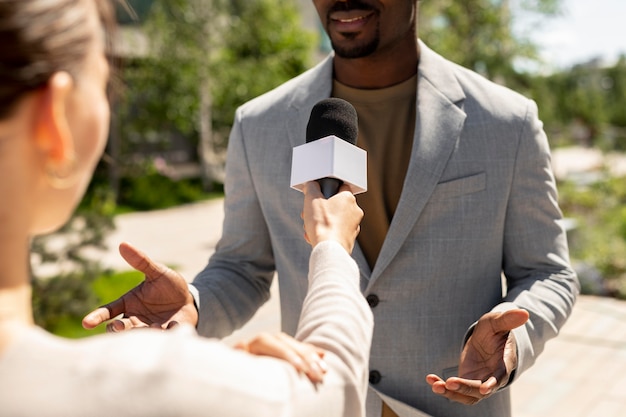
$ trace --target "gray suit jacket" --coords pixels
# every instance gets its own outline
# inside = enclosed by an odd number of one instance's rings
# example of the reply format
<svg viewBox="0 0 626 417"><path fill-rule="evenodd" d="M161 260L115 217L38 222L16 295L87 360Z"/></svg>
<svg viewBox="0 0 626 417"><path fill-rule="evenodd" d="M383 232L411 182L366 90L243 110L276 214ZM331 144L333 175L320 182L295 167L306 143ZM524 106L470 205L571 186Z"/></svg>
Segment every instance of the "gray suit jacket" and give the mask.
<svg viewBox="0 0 626 417"><path fill-rule="evenodd" d="M400 416L419 416L417 409L434 416L504 417L510 415L510 398L506 389L474 406L463 406L433 395L424 378L429 373L454 376L464 338L474 322L485 312L520 307L530 311L530 322L515 331L519 352L518 376L532 364L547 340L556 335L570 313L579 285L569 264L567 243L550 162L549 146L533 102L448 61L420 43L416 125L411 159L399 204L374 270L370 270L358 246L353 254L360 268L362 292L370 297L376 325L370 359L371 389L368 399L368 417L380 417L380 392ZM309 248L302 238L301 216L302 194L289 188L292 147L305 143L305 129L313 104L330 96L332 85L332 55L315 68L238 108L228 148L224 232L213 258L192 284L199 290L200 315L199 330L202 334L224 336L245 323L267 298L274 271L278 272L283 329L291 334L296 328L300 307L306 293L306 273Z"/></svg>

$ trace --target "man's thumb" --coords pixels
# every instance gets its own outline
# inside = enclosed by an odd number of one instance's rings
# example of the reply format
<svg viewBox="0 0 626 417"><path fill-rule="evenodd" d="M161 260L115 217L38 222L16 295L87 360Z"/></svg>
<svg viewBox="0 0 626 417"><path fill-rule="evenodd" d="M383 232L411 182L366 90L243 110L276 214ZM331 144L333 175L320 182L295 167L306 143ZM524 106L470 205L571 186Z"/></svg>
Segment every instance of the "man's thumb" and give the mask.
<svg viewBox="0 0 626 417"><path fill-rule="evenodd" d="M521 326L527 322L529 318L529 314L526 310L520 309L514 309L503 312L498 316L493 319L492 326L496 333L505 332L509 331Z"/></svg>

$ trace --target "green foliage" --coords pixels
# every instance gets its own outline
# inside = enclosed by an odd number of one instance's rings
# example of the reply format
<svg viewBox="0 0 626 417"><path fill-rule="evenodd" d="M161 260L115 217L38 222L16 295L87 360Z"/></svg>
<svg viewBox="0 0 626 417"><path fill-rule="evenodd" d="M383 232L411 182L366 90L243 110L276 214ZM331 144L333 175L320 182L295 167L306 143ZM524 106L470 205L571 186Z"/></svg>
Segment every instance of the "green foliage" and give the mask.
<svg viewBox="0 0 626 417"><path fill-rule="evenodd" d="M461 65L474 70L492 79L499 79L514 87L523 81L514 66L515 62L520 59L537 60L536 46L527 38L513 31L515 21L521 11L532 13L547 17L558 14L560 0L525 0L521 1L501 0L441 0L420 2L420 37L444 56Z"/></svg>
<svg viewBox="0 0 626 417"><path fill-rule="evenodd" d="M178 180L174 180L157 172L155 169L149 169L145 174L128 176L122 178L118 200L118 208L126 207L130 210L146 210L163 209L206 199L217 195L221 196L222 192L218 189L211 193L205 192L200 179L194 178Z"/></svg>
<svg viewBox="0 0 626 417"><path fill-rule="evenodd" d="M115 1L117 21L122 24L136 24L145 19L152 5L153 0L123 0L119 1Z"/></svg>
<svg viewBox="0 0 626 417"><path fill-rule="evenodd" d="M219 82L213 82L214 126L217 130L230 127L236 106L271 89L306 70L310 65L310 59L315 41L314 35L302 29L298 9L293 1L265 0L232 1L229 27L223 39L224 44L211 71Z"/></svg>
<svg viewBox="0 0 626 417"><path fill-rule="evenodd" d="M579 65L569 70L545 76L537 76L532 79L529 95L536 101L540 109L542 119L550 129L563 129L575 122L579 129L583 129L585 135L576 142L588 146L595 146L605 150L626 150L626 71L626 58L622 58L614 66L606 67L595 64Z"/></svg>
<svg viewBox="0 0 626 417"><path fill-rule="evenodd" d="M570 235L570 252L573 259L580 260L597 268L604 279L606 290L612 295L626 300L626 232L626 183L625 178L608 178L587 186L580 186L568 181L559 185L560 204L565 215L572 218L576 219L578 226Z"/></svg>
<svg viewBox="0 0 626 417"><path fill-rule="evenodd" d="M80 271L89 278L90 274L99 273L98 263L85 254L89 251L104 249L104 240L107 234L114 228L112 206L98 199L98 195L94 194L91 199L82 203L83 204L69 222L56 233L37 237L32 241L31 248L35 270L43 270L49 268L65 269L71 271ZM35 281L39 278L35 277Z"/></svg>
<svg viewBox="0 0 626 417"><path fill-rule="evenodd" d="M82 328L81 322L84 315L99 305L113 300L139 284L143 280L143 276L140 272L134 271L123 272L114 274L109 272L103 273L96 269L89 274L82 272L70 273L47 279L38 279L33 282L33 304L35 321L38 325L59 336L71 338L81 338L105 332L104 325L92 330L86 330Z"/></svg>
<svg viewBox="0 0 626 417"><path fill-rule="evenodd" d="M174 182L152 172L149 167L156 156L169 162L198 164L201 168L195 175L202 175L201 190L211 190L215 182L221 182L220 171L235 110L238 106L302 72L309 67L314 41L313 35L302 29L298 9L294 1L263 0L230 1L220 0L154 0L147 9L147 2L140 2L144 17L140 28L150 44L148 55L126 57L119 73L124 85L114 110L115 117L109 147L110 155L96 180L113 191L118 203L140 209L160 208L200 198L195 181L185 180Z"/></svg>
<svg viewBox="0 0 626 417"><path fill-rule="evenodd" d="M232 122L235 108L244 102L278 85L308 68L314 41L313 35L302 29L298 10L294 1L266 0L251 0L235 2L192 0L156 0L143 27L154 49L149 57L133 60L124 65L122 77L128 86L119 108L124 142L146 142L152 132L176 131L197 140L200 103L199 89L206 85L210 88L213 103L212 127L223 139L223 147Z"/></svg>
<svg viewBox="0 0 626 417"><path fill-rule="evenodd" d="M90 252L105 249L105 238L114 227L113 218L115 204L110 193L104 188L97 188L85 198L70 221L58 232L33 239L31 246L33 301L33 313L37 324L56 333L68 323L77 319L79 324L83 315L97 304L98 299L89 286L102 272L100 264ZM65 334L70 337L78 335L72 332Z"/></svg>
<svg viewBox="0 0 626 417"><path fill-rule="evenodd" d="M548 75L526 73L518 69L520 62L539 62L536 46L525 33L513 30L518 20L522 18L537 25L546 23L549 18L560 13L561 0L442 0L420 2L420 37L446 57L533 98L539 106L540 114L553 146L570 145L596 146L604 150L626 150L626 56L609 69L596 63L582 64L567 70Z"/></svg>
<svg viewBox="0 0 626 417"><path fill-rule="evenodd" d="M93 277L90 270L56 276L52 278L42 279L34 279L33 284L33 311L36 324L55 334L61 334L68 337L77 336L75 331L66 332L62 331L70 323L76 321L80 324L83 315L98 305L98 299L91 289L90 284Z"/></svg>
<svg viewBox="0 0 626 417"><path fill-rule="evenodd" d="M616 64L609 68L604 69L603 73L602 86L605 96L605 100L603 104L606 110L608 123L617 126L626 127L626 56L622 55ZM626 137L623 137L624 143L622 149L626 149Z"/></svg>
<svg viewBox="0 0 626 417"><path fill-rule="evenodd" d="M98 298L100 303L110 302L136 286L143 281L144 277L142 273L133 270L114 273L107 273L103 274L93 281L92 288Z"/></svg>

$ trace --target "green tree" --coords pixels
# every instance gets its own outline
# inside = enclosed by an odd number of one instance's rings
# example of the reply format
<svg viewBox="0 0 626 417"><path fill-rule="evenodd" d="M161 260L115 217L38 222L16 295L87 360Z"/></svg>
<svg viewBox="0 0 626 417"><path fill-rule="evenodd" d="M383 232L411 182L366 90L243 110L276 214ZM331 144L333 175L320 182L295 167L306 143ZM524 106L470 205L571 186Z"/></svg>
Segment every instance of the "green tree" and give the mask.
<svg viewBox="0 0 626 417"><path fill-rule="evenodd" d="M33 311L35 322L40 326L55 333L70 323L80 323L81 317L95 307L100 301L92 287L92 282L104 272L98 259L97 252L105 249L105 239L109 232L114 229L113 216L114 202L110 200L110 195L98 192L83 200L77 212L72 218L59 232L37 237L32 241L31 248Z"/></svg>
<svg viewBox="0 0 626 417"><path fill-rule="evenodd" d="M604 85L607 91L607 100L609 104L608 117L611 124L619 127L626 128L626 56L622 55L616 64L612 67L607 69L604 81Z"/></svg>
<svg viewBox="0 0 626 417"><path fill-rule="evenodd" d="M100 283L104 272L94 251L103 249L107 233L114 228L113 215L117 209L107 169L111 165L123 165L125 181L131 180L127 187L135 208L148 209L169 201L173 194L196 195L187 186L156 178L155 166L137 158L139 149L167 149L171 138L181 134L201 142L202 135L209 136L209 145L218 149L225 146L235 108L245 101L274 87L308 68L314 41L313 35L302 30L298 11L294 1L264 0L130 0L129 4L135 9L138 21L130 20L134 16L123 9L118 10L120 19L142 29L151 46L149 54L124 56L122 66L114 77L123 84L114 101L112 137L119 140L110 140L108 153L102 160L86 196L77 213L60 232L34 239L32 245L33 305L36 322L49 330L68 336L77 336L83 333L65 333L87 312L112 296L100 297L93 284L109 288L110 282Z"/></svg>
<svg viewBox="0 0 626 417"><path fill-rule="evenodd" d="M613 178L607 177L594 183L583 186L567 181L559 185L560 205L567 216L576 220L578 225L569 236L571 257L577 263L582 262L588 265L592 265L599 273L602 279L602 286L600 295L610 295L626 300L626 260L624 256L626 249L626 182L623 177ZM591 293L598 290L582 279L583 293Z"/></svg>
<svg viewBox="0 0 626 417"><path fill-rule="evenodd" d="M532 13L542 16L552 16L558 13L560 0L440 0L438 1L425 1L420 3L420 36L438 51L451 60L480 73L491 79L497 79L510 84L522 84L527 82L514 67L517 59L537 59L536 45L523 35L514 33L514 25L521 12Z"/></svg>
<svg viewBox="0 0 626 417"><path fill-rule="evenodd" d="M122 142L127 145L145 145L147 141L168 138L161 132L177 132L198 142L198 157L203 163L206 185L215 180L221 181L220 170L223 164L223 156L235 108L247 100L276 86L308 68L314 41L313 35L303 30L295 1L263 0L229 1L217 0L155 0L142 29L146 33L151 45L150 56L128 61L123 74L128 87L121 108L119 127ZM161 146L167 146L167 141L161 141Z"/></svg>
<svg viewBox="0 0 626 417"><path fill-rule="evenodd" d="M626 135L624 131L626 127L626 59L622 58L615 65L607 67L601 63L593 62L577 65L567 70L548 75L537 75L532 78L529 94L538 104L542 112L541 116L549 130L560 130L569 131L570 143L598 146L605 150L626 150Z"/></svg>

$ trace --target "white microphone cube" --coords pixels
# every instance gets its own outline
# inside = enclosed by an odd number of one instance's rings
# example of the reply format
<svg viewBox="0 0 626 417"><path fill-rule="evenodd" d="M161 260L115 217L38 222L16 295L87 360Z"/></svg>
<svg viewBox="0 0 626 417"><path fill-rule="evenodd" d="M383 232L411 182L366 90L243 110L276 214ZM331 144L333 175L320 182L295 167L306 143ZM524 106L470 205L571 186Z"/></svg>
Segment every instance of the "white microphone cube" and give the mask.
<svg viewBox="0 0 626 417"><path fill-rule="evenodd" d="M331 135L293 148L291 178L291 187L302 192L305 183L314 180L325 178L337 178L349 186L352 193L357 194L367 191L367 153L362 149L338 137Z"/></svg>

